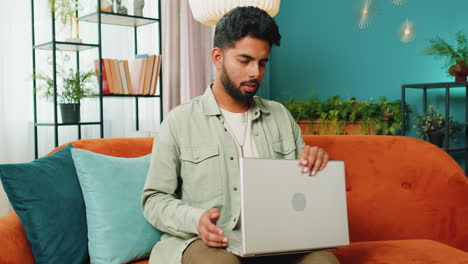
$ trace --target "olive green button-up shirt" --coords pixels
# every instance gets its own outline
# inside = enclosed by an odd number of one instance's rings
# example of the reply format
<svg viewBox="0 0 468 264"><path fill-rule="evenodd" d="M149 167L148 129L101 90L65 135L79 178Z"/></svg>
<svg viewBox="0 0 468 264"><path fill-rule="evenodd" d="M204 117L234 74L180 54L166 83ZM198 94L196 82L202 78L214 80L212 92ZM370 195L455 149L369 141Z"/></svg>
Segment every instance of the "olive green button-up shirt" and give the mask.
<svg viewBox="0 0 468 264"><path fill-rule="evenodd" d="M154 142L150 166L143 193L142 202L144 216L155 227L165 233L159 242L153 248L150 259L150 264L180 264L183 251L198 235L197 227L200 216L209 208L219 208L221 215L216 225L225 230L234 230L240 214L240 176L238 156L234 140L229 132L225 130L221 113L210 86L203 95L173 109L162 123L157 137ZM299 127L284 106L276 102L253 97L249 111L252 121L251 133L260 157L272 158L297 159L304 145Z"/></svg>

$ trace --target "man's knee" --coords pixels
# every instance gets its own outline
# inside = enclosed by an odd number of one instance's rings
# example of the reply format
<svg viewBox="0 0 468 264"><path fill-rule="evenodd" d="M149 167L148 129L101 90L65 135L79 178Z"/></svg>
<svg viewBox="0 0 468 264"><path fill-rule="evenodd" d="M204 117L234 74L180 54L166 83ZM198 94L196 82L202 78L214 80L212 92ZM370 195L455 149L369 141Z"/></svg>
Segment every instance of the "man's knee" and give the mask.
<svg viewBox="0 0 468 264"><path fill-rule="evenodd" d="M187 248L183 254L182 259L182 264L217 264L221 263L226 264L241 264L240 260L236 256L224 249L220 248L212 248L207 246L203 241L199 240L194 240Z"/></svg>
<svg viewBox="0 0 468 264"><path fill-rule="evenodd" d="M309 254L304 257L299 263L300 264L340 264L339 260L331 253L327 251L317 251Z"/></svg>

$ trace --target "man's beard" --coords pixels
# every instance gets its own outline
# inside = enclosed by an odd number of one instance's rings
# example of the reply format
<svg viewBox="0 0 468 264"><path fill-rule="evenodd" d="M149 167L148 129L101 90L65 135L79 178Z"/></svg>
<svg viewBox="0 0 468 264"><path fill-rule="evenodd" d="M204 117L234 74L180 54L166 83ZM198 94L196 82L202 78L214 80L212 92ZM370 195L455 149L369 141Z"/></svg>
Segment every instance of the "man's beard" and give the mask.
<svg viewBox="0 0 468 264"><path fill-rule="evenodd" d="M251 100L260 87L259 81L255 79L243 82L241 82L239 87L236 88L235 85L229 76L223 63L222 68L222 70L220 78L222 84L226 92L233 98L238 101L243 102L247 102ZM255 91L253 92L247 92L242 93L241 88L241 86L249 83L253 83L257 86Z"/></svg>

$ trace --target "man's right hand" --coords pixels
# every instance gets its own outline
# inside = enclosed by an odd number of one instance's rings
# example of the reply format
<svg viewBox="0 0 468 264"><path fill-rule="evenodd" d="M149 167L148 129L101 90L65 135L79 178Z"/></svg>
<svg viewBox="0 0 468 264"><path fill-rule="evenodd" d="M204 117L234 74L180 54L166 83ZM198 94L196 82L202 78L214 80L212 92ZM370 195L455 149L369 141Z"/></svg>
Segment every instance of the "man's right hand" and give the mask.
<svg viewBox="0 0 468 264"><path fill-rule="evenodd" d="M218 208L211 208L201 215L198 225L198 232L199 236L206 245L211 247L224 248L228 246L228 241L224 234L223 230L217 226L216 227L216 223L220 216L220 212Z"/></svg>

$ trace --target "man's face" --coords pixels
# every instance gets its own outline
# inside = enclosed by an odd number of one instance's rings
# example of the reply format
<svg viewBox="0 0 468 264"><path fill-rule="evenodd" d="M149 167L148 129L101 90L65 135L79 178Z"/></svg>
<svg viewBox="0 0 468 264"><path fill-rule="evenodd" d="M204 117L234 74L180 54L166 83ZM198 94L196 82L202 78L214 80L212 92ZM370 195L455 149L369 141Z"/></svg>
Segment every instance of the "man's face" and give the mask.
<svg viewBox="0 0 468 264"><path fill-rule="evenodd" d="M238 101L245 102L251 99L258 90L263 80L265 70L270 50L270 45L267 41L250 37L245 37L235 43L235 47L227 49L224 52L221 70L220 73L220 80L226 92L233 98Z"/></svg>

